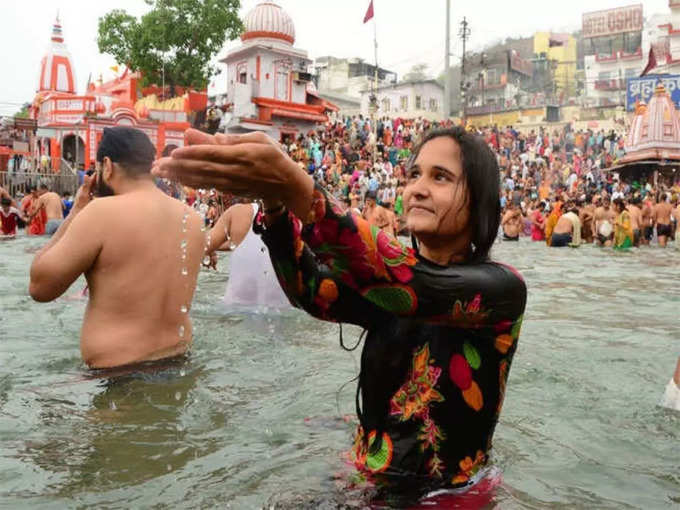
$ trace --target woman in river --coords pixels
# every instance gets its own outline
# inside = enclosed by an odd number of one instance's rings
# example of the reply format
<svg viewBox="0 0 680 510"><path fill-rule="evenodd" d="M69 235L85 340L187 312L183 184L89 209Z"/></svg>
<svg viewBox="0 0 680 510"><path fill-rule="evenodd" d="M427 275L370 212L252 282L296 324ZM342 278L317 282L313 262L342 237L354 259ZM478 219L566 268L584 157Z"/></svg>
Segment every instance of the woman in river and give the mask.
<svg viewBox="0 0 680 510"><path fill-rule="evenodd" d="M626 208L625 202L620 198L614 199L614 204L617 214L615 226L614 245L614 249L627 249L633 246L633 230L631 224L631 219L630 214Z"/></svg>
<svg viewBox="0 0 680 510"><path fill-rule="evenodd" d="M403 194L407 226L413 237L413 249L403 247L398 241L339 204L279 149L279 145L262 133L233 136L218 135L212 144L177 149L170 159L159 160L154 173L196 187L211 187L263 199L264 206L255 224L269 250L279 281L292 303L320 319L357 324L368 330L361 359L356 405L359 421L351 456L359 471L389 494L406 488L422 495L436 489L457 489L471 486L484 476L512 359L517 345L526 299L526 286L515 269L489 260L489 252L498 231L500 213L497 160L482 140L460 128L430 131L414 149ZM207 137L190 132L189 139L200 138L204 145Z"/></svg>

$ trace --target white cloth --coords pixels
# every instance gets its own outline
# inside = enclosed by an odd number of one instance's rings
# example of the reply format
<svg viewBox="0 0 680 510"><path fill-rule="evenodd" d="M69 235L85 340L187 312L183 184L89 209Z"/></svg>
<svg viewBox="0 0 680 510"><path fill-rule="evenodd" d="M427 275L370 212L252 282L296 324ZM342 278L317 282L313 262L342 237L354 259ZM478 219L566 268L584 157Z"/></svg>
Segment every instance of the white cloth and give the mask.
<svg viewBox="0 0 680 510"><path fill-rule="evenodd" d="M680 388L676 385L674 380L671 378L665 390L665 392L661 400L660 405L671 409L680 411Z"/></svg>
<svg viewBox="0 0 680 510"><path fill-rule="evenodd" d="M229 307L253 307L264 306L274 308L287 308L291 306L285 294L280 286L271 262L267 248L260 238L251 227L243 240L232 253L230 259L230 272L223 302ZM257 211L257 205L253 203L253 218Z"/></svg>

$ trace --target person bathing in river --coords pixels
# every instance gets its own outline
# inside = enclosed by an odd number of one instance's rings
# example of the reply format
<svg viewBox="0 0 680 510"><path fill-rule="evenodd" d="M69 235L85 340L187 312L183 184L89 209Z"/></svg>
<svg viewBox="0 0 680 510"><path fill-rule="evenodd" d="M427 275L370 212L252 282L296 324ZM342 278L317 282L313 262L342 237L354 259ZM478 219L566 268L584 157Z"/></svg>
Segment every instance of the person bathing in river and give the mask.
<svg viewBox="0 0 680 510"><path fill-rule="evenodd" d="M571 245L579 246L581 242L581 224L578 216L579 212L573 202L568 202L565 207L566 212L560 217L556 224L552 234L551 247L565 247Z"/></svg>
<svg viewBox="0 0 680 510"><path fill-rule="evenodd" d="M210 231L206 244L206 257L210 257L210 262L216 269L216 250L233 250L230 260L229 278L224 297L224 304L228 307L244 307L263 306L281 309L290 307L290 303L279 284L267 250L261 239L252 229L254 219L257 213L257 205L254 203L234 204L222 214Z"/></svg>
<svg viewBox="0 0 680 510"><path fill-rule="evenodd" d="M43 210L46 218L45 234L52 236L57 230L63 221L63 205L60 197L57 193L50 191L47 185L43 182L38 187L38 198L33 204L29 219L33 219L37 215Z"/></svg>
<svg viewBox="0 0 680 510"><path fill-rule="evenodd" d="M507 209L502 219L501 224L503 232L503 240L508 241L519 241L519 236L523 226L523 217L519 205L511 201L508 204Z"/></svg>
<svg viewBox="0 0 680 510"><path fill-rule="evenodd" d="M675 410L680 411L680 357L678 359L674 375L669 382L667 386L663 397L662 398L661 405Z"/></svg>
<svg viewBox="0 0 680 510"><path fill-rule="evenodd" d="M90 195L95 185L95 176L86 178L76 197L70 214L46 246L35 255L30 272L30 294L37 302L51 301L61 296L81 274L85 275L89 288L89 297L81 333L81 354L86 364L93 368L106 368L181 355L189 348L192 337L191 323L188 315L204 250L205 239L200 216L188 207L166 195L156 187L150 171L155 155L154 147L144 133L133 128L115 127L104 130L97 154L96 192L98 196L113 195L92 200Z"/></svg>
<svg viewBox="0 0 680 510"><path fill-rule="evenodd" d="M294 305L323 320L357 324L368 331L362 353L357 396L358 427L350 456L361 474L376 485L379 495L388 496L410 489L421 496L433 490L470 487L486 475L494 430L502 407L508 374L518 341L526 300L526 285L515 269L491 261L488 254L497 234L500 214L497 161L483 140L459 128L429 131L412 151L404 193L406 224L413 236L413 249L403 247L395 238L345 209L282 151L277 143L262 133L218 136L199 145L175 150L170 158L159 159L153 173L199 188L211 188L263 199L263 210L256 222L286 294Z"/></svg>

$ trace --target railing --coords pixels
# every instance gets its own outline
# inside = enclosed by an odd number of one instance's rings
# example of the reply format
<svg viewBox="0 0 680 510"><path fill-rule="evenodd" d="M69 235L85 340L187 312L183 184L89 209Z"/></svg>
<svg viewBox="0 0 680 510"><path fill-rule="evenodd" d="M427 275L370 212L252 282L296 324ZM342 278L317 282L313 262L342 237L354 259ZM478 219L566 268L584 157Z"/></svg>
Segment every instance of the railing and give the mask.
<svg viewBox="0 0 680 510"><path fill-rule="evenodd" d="M67 160L63 158L61 158L60 167L61 172L59 173L66 173L70 175L76 175L76 171L75 170L71 165L71 163Z"/></svg>
<svg viewBox="0 0 680 510"><path fill-rule="evenodd" d="M49 189L61 195L65 192L69 192L74 195L78 186L78 177L74 174L69 174L64 172L55 174L55 173L14 172L0 172L0 186L7 190L12 197L16 197L18 193L26 194L28 186L34 188L40 184L45 183Z"/></svg>

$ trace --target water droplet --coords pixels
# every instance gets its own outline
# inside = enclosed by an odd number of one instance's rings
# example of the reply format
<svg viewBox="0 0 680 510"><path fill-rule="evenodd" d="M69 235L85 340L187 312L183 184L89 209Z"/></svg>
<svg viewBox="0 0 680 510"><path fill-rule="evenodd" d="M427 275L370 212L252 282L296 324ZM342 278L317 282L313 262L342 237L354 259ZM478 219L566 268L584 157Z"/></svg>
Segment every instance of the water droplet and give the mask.
<svg viewBox="0 0 680 510"><path fill-rule="evenodd" d="M175 393L175 400L180 400L182 395L179 391Z"/></svg>
<svg viewBox="0 0 680 510"><path fill-rule="evenodd" d="M266 250L266 249L265 247L261 247L261 251L263 254Z"/></svg>
<svg viewBox="0 0 680 510"><path fill-rule="evenodd" d="M185 225L182 230L182 233L186 233L187 231L187 229Z"/></svg>
<svg viewBox="0 0 680 510"><path fill-rule="evenodd" d="M179 328L179 337L181 338L185 337L184 336L185 329L183 325L180 325Z"/></svg>
<svg viewBox="0 0 680 510"><path fill-rule="evenodd" d="M187 276L188 274L188 269L185 267L183 267L181 271L181 273L183 276Z"/></svg>
<svg viewBox="0 0 680 510"><path fill-rule="evenodd" d="M110 409L114 411L117 410L117 407L114 401L111 401L110 404Z"/></svg>
<svg viewBox="0 0 680 510"><path fill-rule="evenodd" d="M169 473L172 469L172 467L169 463L167 466L167 470Z"/></svg>
<svg viewBox="0 0 680 510"><path fill-rule="evenodd" d="M186 375L186 371L183 369L181 369L179 373L180 376L183 377Z"/></svg>
<svg viewBox="0 0 680 510"><path fill-rule="evenodd" d="M229 243L231 244L229 246L231 250L234 250L236 247L237 246L233 243Z"/></svg>
<svg viewBox="0 0 680 510"><path fill-rule="evenodd" d="M187 245L187 241L186 240L182 240L181 243L181 247L182 249L186 249Z"/></svg>
<svg viewBox="0 0 680 510"><path fill-rule="evenodd" d="M187 256L186 253L182 253L181 258L182 260L186 260Z"/></svg>
<svg viewBox="0 0 680 510"><path fill-rule="evenodd" d="M181 313L187 313L188 309L186 305L182 305L180 309Z"/></svg>

